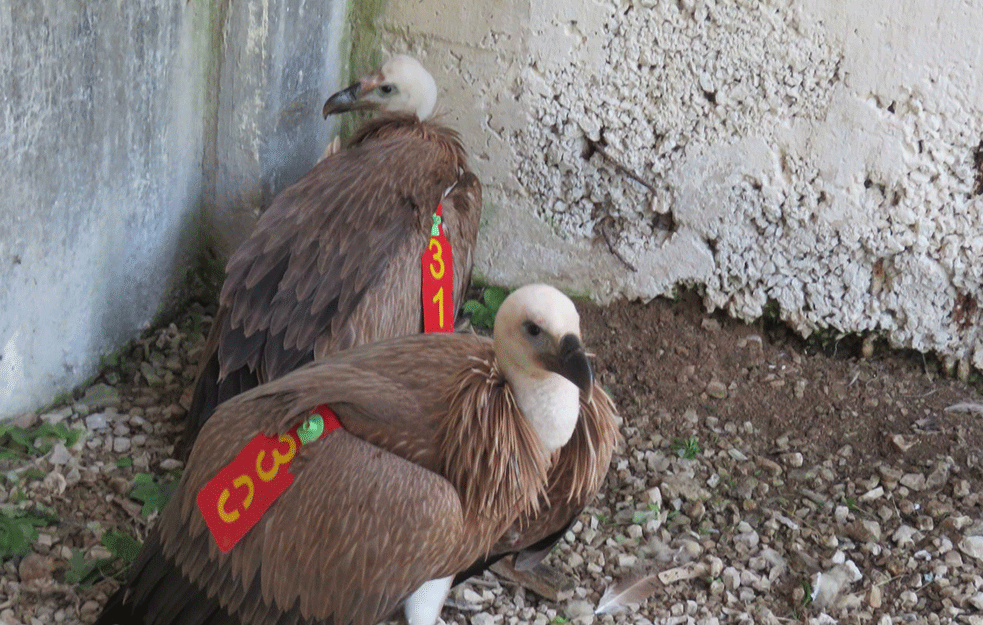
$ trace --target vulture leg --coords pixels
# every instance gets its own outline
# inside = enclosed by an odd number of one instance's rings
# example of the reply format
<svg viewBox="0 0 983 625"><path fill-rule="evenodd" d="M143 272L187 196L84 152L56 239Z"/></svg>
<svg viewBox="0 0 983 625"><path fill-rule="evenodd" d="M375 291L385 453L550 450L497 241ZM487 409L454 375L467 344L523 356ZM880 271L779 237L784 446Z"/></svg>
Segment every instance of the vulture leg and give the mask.
<svg viewBox="0 0 983 625"><path fill-rule="evenodd" d="M436 622L451 587L452 577L446 577L433 580L424 583L407 599L404 608L405 615L409 625L432 625Z"/></svg>

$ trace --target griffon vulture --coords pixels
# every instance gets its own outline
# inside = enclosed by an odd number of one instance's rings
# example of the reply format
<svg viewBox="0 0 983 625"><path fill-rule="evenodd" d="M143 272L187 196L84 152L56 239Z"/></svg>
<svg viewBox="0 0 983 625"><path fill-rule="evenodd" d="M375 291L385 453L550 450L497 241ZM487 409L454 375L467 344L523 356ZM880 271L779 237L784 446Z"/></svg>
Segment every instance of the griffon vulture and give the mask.
<svg viewBox="0 0 983 625"><path fill-rule="evenodd" d="M493 340L471 334L418 334L367 345L329 356L223 403L201 430L177 490L133 566L127 584L111 599L97 624L212 625L374 625L402 607L411 625L433 625L455 576L486 556L520 518L544 529L565 525L569 511L562 502L588 500L598 489L608 467L591 454L601 444L585 422L614 423L614 406L596 383L580 338L579 317L571 301L550 286L530 285L508 296L497 315ZM338 428L315 428L307 440L300 436L314 419L312 408ZM289 477L292 481L270 499L263 483ZM556 492L548 485L558 469L569 473L561 480L568 492ZM560 451L574 445L582 447L568 463L558 461ZM249 515L251 505L261 509L241 531L235 526Z"/></svg>
<svg viewBox="0 0 983 625"><path fill-rule="evenodd" d="M395 56L378 70L326 100L324 116L364 108L387 113L364 123L341 150L326 157L296 183L281 192L228 262L216 316L202 358L181 446L186 454L203 424L222 401L333 352L382 339L421 332L424 328L423 303L430 302L444 329L450 329L470 279L481 206L481 185L470 169L458 133L429 119L438 97L432 76L413 57ZM427 254L433 268L453 278L453 285L432 293L422 287ZM430 241L442 231L451 250L437 247ZM438 229L436 210L442 210Z"/></svg>

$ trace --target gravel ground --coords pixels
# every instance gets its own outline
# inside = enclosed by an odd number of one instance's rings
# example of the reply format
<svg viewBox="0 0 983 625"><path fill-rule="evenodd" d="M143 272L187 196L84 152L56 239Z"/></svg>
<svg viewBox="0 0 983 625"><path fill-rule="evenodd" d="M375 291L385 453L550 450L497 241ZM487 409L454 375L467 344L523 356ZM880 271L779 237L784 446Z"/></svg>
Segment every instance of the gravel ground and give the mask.
<svg viewBox="0 0 983 625"><path fill-rule="evenodd" d="M980 389L937 374L936 366L915 354L870 354L871 343L852 354L844 342L826 341L832 355L817 352L791 336L704 313L695 301L622 303L603 308L581 304L585 340L596 352L597 373L622 410L625 444L616 456L604 490L547 561L574 582L555 599L544 599L490 573L455 589L443 614L446 624L557 623L983 623L983 419ZM180 319L138 341L67 405L19 418L21 427L61 423L84 432L70 449L59 443L41 457L20 453L4 460L0 504L5 511L53 508L58 520L38 529L38 539L29 555L4 561L0 583L0 621L8 624L91 623L118 582L111 577L84 588L65 582L72 563L111 557L99 539L106 530L122 530L141 539L153 522L130 495L136 474L149 473L166 482L182 465L171 457L210 317L195 304ZM635 601L595 613L607 589L635 591Z"/></svg>

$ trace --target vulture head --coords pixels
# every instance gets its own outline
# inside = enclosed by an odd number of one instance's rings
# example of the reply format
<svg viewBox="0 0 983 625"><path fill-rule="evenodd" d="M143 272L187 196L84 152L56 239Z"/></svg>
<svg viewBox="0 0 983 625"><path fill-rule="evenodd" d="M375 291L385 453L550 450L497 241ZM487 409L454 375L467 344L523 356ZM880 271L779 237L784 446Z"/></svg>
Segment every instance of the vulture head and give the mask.
<svg viewBox="0 0 983 625"><path fill-rule="evenodd" d="M580 392L589 398L593 387L593 373L582 344L578 314L572 301L552 286L536 284L523 287L515 291L502 303L495 320L494 345L499 367L510 385L519 408L537 432L541 440L551 453L565 444L573 432L579 413Z"/></svg>
<svg viewBox="0 0 983 625"><path fill-rule="evenodd" d="M349 87L330 96L323 107L323 116L355 110L374 110L395 113L414 114L421 120L428 118L433 112L437 97L436 83L430 73L414 58L404 55L397 55L389 60L378 70L365 76Z"/></svg>

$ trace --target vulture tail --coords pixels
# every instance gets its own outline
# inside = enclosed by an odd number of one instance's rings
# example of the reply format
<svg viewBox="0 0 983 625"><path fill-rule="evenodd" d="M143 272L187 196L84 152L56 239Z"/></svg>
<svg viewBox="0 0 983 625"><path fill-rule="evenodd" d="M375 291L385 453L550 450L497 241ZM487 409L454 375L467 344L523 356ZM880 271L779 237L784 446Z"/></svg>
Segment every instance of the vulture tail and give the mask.
<svg viewBox="0 0 983 625"><path fill-rule="evenodd" d="M543 560L569 529L580 515L578 514L572 518L563 528L518 551L492 554L475 562L465 570L455 575L453 585L458 585L471 577L480 575L504 557L515 554L515 566L517 570L528 570L533 568Z"/></svg>
<svg viewBox="0 0 983 625"><path fill-rule="evenodd" d="M214 352L211 356L202 371L197 382L190 407L186 415L184 428L175 454L178 458L186 460L190 454L198 433L214 412L218 405L234 396L258 386L259 382L256 373L245 367L232 371L226 378L219 380L219 366L218 353Z"/></svg>

